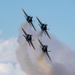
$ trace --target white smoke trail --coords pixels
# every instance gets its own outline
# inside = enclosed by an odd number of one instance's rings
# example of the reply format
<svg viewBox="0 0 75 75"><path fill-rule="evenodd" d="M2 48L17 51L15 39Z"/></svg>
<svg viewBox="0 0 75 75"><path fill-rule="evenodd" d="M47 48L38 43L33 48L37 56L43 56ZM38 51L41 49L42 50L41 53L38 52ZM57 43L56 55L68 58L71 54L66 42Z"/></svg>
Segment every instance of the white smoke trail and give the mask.
<svg viewBox="0 0 75 75"><path fill-rule="evenodd" d="M75 67L75 61L74 56L75 58L75 53L73 53L71 49L66 46L59 41L53 36L51 34L51 41L47 36L43 35L41 37L41 35L40 31L36 31L32 30L28 23L24 24L23 24L20 29L20 34L18 40L19 46L16 53L17 54L17 58L21 66L22 70L26 73L28 74L26 75L75 75L75 71L74 73ZM42 49L41 51L40 45L37 39L39 38L46 46L46 44L48 45L48 49L52 51L48 54L51 56L52 61L52 63L44 53L44 55L41 59L40 61L39 58L40 58L42 54ZM35 51L31 46L30 48L24 37L23 36L24 33L23 32L21 29L21 28L25 29L26 32L33 35L33 41L34 39L33 43L36 49Z"/></svg>

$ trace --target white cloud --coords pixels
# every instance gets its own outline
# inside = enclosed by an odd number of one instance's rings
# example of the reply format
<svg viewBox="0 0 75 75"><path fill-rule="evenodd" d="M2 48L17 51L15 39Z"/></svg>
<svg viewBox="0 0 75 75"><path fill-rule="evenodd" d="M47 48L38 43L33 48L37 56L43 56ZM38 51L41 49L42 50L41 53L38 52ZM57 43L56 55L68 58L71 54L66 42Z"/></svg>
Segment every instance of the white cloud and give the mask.
<svg viewBox="0 0 75 75"><path fill-rule="evenodd" d="M0 73L8 74L9 73L13 70L13 65L9 63L6 64L2 63L0 65Z"/></svg>
<svg viewBox="0 0 75 75"><path fill-rule="evenodd" d="M0 75L26 75L21 69L19 64L16 64L14 65L10 63L0 63Z"/></svg>
<svg viewBox="0 0 75 75"><path fill-rule="evenodd" d="M16 50L18 46L17 43L17 38L11 38L7 40L0 39L0 75L27 75L21 70L20 66L17 61L16 56Z"/></svg>
<svg viewBox="0 0 75 75"><path fill-rule="evenodd" d="M16 43L17 39L15 38L11 38L13 39L3 40L0 42L0 62L9 62L16 63L17 61L16 60L16 56L15 52L17 48L17 41Z"/></svg>

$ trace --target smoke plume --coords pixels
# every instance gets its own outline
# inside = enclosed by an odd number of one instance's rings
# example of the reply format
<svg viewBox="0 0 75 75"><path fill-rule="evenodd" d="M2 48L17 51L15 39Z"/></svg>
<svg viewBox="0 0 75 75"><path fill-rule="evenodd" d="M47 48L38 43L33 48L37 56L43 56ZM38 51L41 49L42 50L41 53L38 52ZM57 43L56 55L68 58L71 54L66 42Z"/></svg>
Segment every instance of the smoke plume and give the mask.
<svg viewBox="0 0 75 75"><path fill-rule="evenodd" d="M17 58L20 64L23 71L28 75L75 75L75 53L68 47L61 42L54 36L50 34L51 38L51 41L44 33L43 35L42 31L37 31L39 30L35 31L33 30L28 23L24 23L26 24L21 25L20 30L19 28L20 32L18 39L18 42L19 46L16 53L17 54ZM28 34L32 34L33 36L33 41L32 41L36 49L36 50L33 49L31 45L30 47L27 42L23 36L24 33L23 32L21 28L23 28ZM51 56L52 61L51 62L45 53L44 56L40 47L40 45L37 39L40 39L41 40L43 44L48 45L48 50L52 52L49 52L50 58Z"/></svg>

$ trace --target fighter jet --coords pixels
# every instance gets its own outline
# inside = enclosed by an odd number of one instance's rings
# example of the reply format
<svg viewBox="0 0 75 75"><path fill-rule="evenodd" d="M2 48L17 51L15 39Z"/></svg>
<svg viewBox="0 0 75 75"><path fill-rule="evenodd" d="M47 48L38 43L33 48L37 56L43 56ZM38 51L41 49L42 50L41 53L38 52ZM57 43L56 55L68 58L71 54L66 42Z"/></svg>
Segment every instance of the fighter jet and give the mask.
<svg viewBox="0 0 75 75"><path fill-rule="evenodd" d="M28 43L30 47L31 44L34 49L35 51L35 48L32 42L32 35L26 33L24 29L22 27L22 31L23 31L25 35L23 35Z"/></svg>
<svg viewBox="0 0 75 75"><path fill-rule="evenodd" d="M41 46L40 46L44 54L46 53L46 54L51 61L52 61L48 53L48 52L52 52L47 50L48 46L47 45L43 45L41 41L38 39L39 42Z"/></svg>
<svg viewBox="0 0 75 75"><path fill-rule="evenodd" d="M27 21L30 25L31 27L31 24L35 31L36 31L35 27L34 27L32 19L34 17L27 15L27 13L23 10L25 9L22 9L23 13L24 11L25 17Z"/></svg>
<svg viewBox="0 0 75 75"><path fill-rule="evenodd" d="M38 21L40 24L39 25L42 31L46 34L47 34L47 35L51 40L51 38L47 31L48 29L47 28L47 24L43 24L39 19L40 18L36 17Z"/></svg>

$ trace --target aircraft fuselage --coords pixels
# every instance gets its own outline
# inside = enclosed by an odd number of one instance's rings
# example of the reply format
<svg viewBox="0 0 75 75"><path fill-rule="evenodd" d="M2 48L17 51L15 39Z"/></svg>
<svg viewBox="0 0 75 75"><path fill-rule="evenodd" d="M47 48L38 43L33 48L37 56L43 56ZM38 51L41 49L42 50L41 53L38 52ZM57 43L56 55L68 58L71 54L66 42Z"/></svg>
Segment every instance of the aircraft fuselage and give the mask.
<svg viewBox="0 0 75 75"><path fill-rule="evenodd" d="M28 41L31 41L32 39L31 35L28 34L26 37L27 42Z"/></svg>
<svg viewBox="0 0 75 75"><path fill-rule="evenodd" d="M42 24L41 28L43 31L47 30L47 26L44 24Z"/></svg>
<svg viewBox="0 0 75 75"><path fill-rule="evenodd" d="M32 17L28 16L26 19L28 23L31 23L32 21Z"/></svg>
<svg viewBox="0 0 75 75"><path fill-rule="evenodd" d="M42 50L44 53L47 52L47 46L43 46L42 49Z"/></svg>

